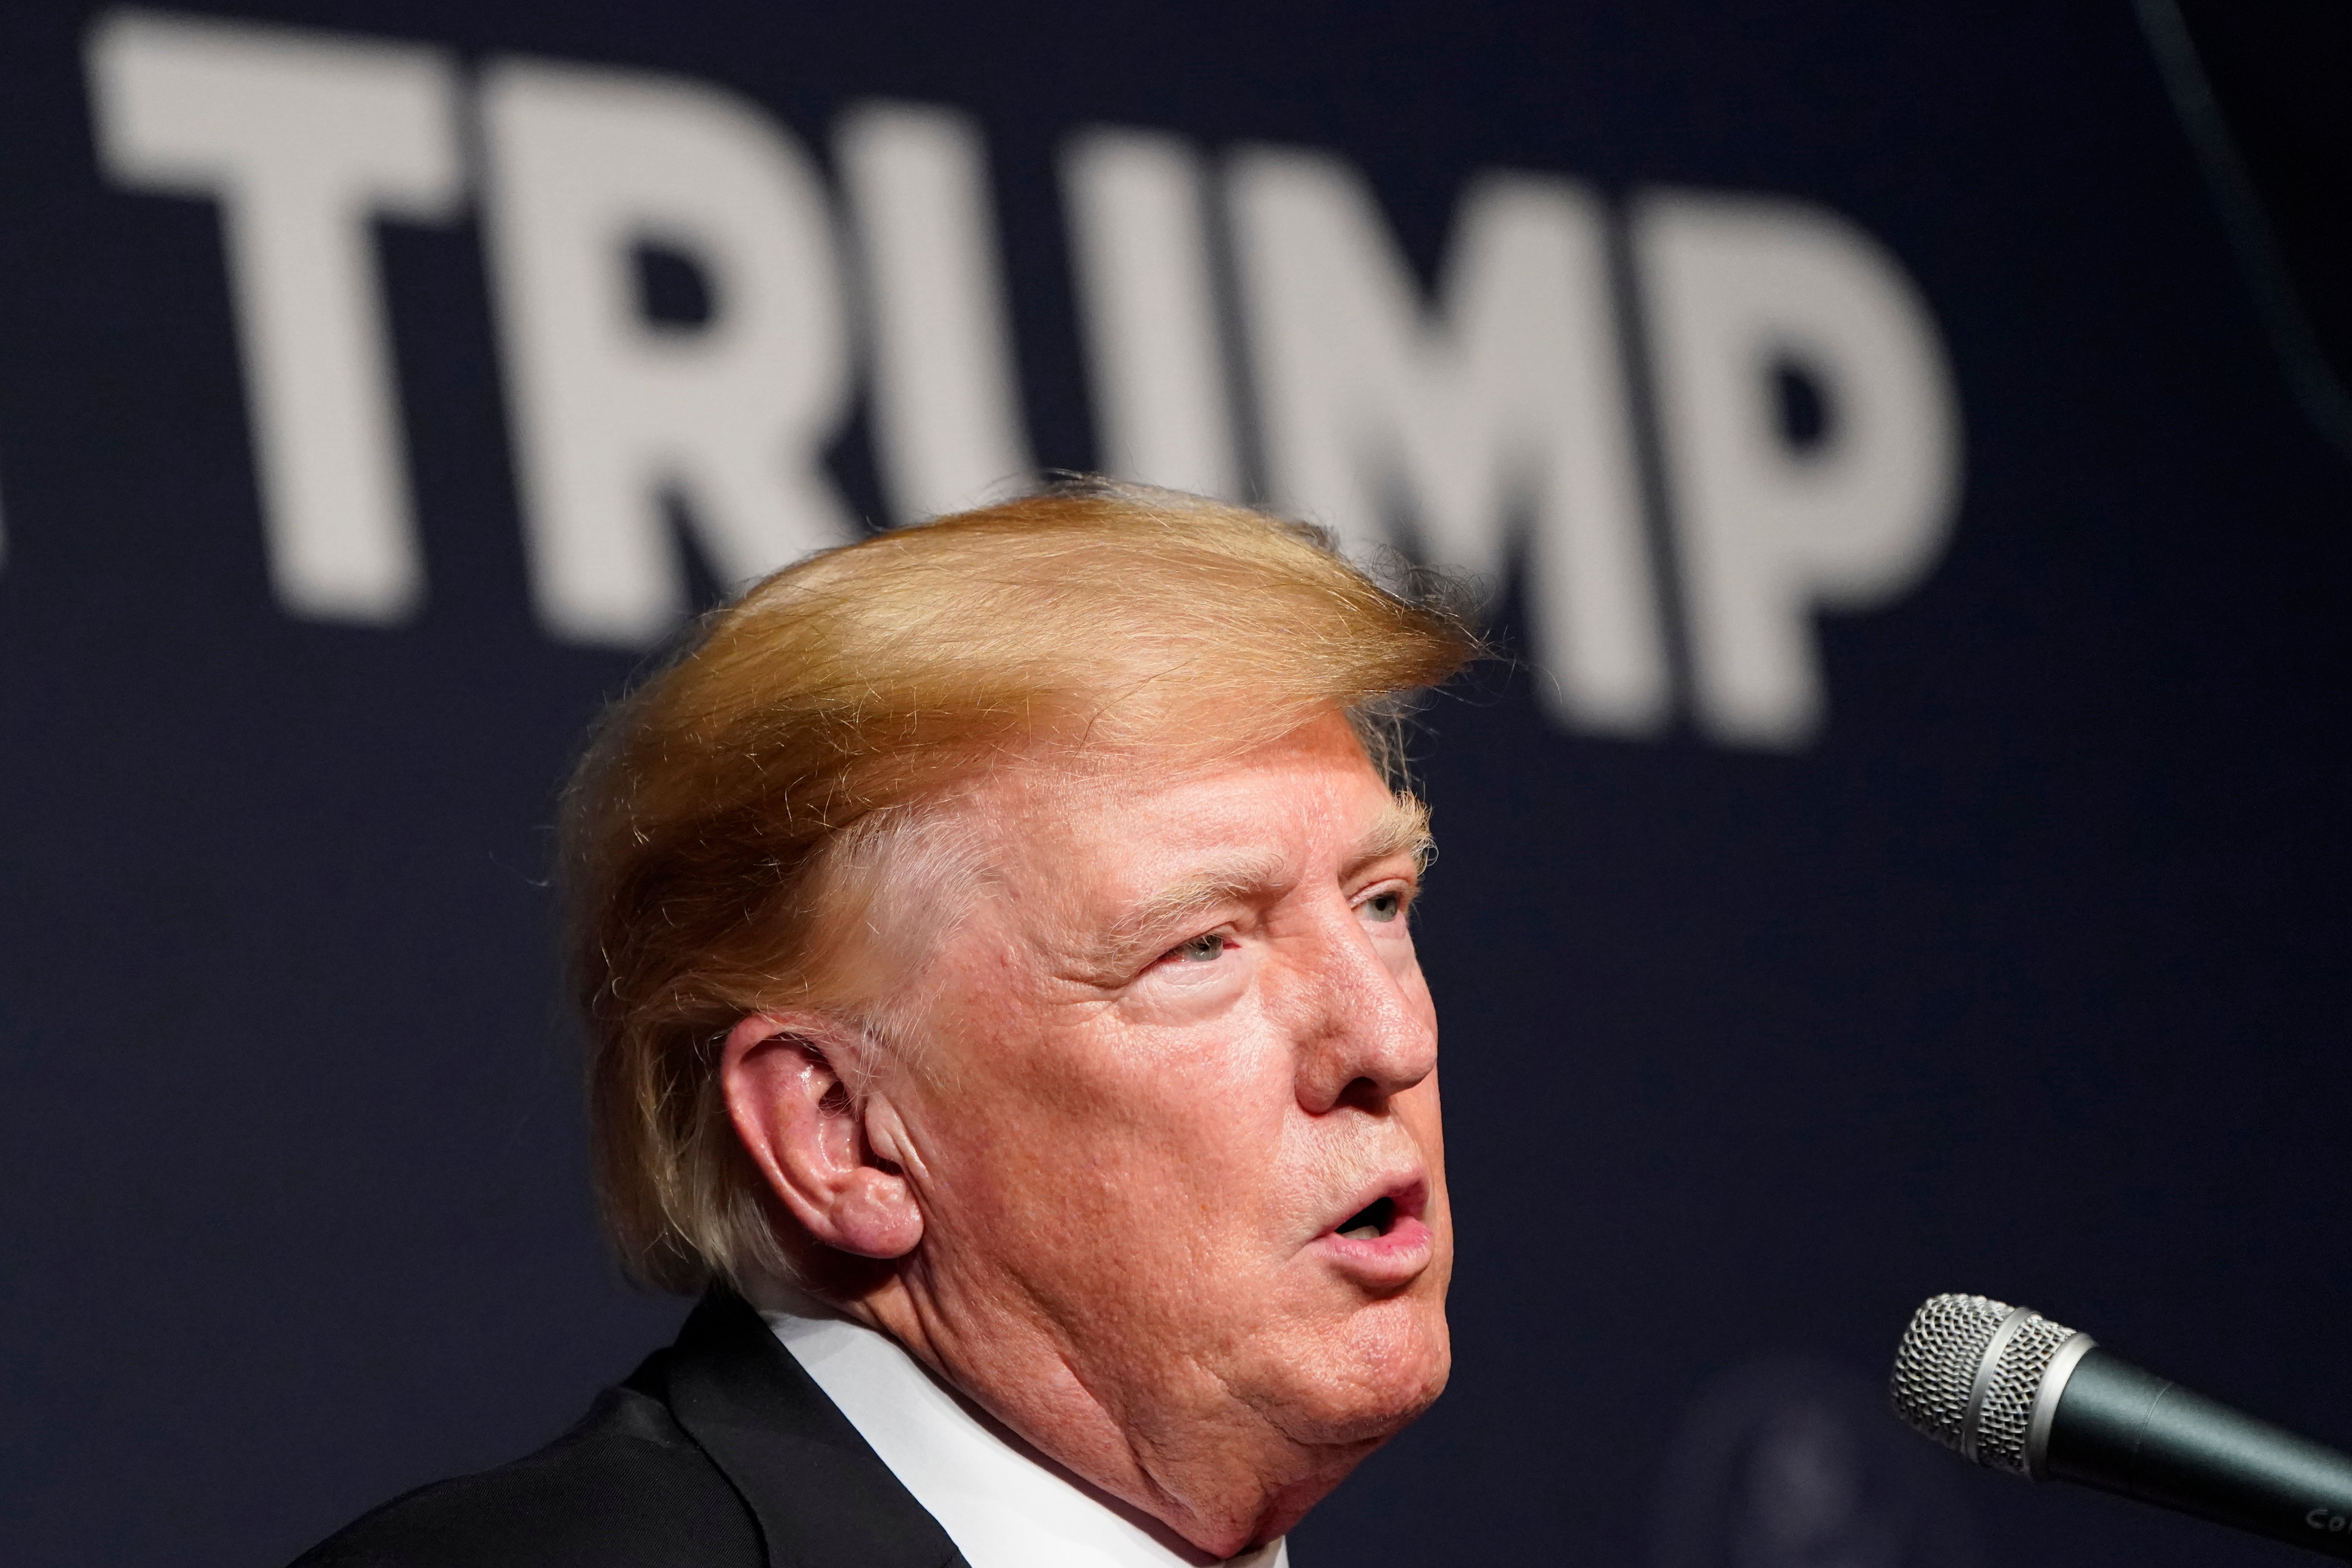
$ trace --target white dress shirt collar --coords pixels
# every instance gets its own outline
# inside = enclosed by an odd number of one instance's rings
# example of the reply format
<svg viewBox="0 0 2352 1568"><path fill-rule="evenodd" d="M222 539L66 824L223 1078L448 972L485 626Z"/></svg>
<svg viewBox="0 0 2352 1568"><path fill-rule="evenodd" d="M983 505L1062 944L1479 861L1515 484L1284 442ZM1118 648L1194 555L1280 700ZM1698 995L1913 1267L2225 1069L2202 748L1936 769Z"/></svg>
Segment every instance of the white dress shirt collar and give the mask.
<svg viewBox="0 0 2352 1568"><path fill-rule="evenodd" d="M803 1296L772 1295L761 1314L776 1336L919 1502L943 1528L972 1568L1201 1568L1212 1561L1154 1520L1077 1479L949 1387L890 1337L839 1316ZM1287 1568L1286 1547L1281 1540L1230 1561L1233 1568Z"/></svg>

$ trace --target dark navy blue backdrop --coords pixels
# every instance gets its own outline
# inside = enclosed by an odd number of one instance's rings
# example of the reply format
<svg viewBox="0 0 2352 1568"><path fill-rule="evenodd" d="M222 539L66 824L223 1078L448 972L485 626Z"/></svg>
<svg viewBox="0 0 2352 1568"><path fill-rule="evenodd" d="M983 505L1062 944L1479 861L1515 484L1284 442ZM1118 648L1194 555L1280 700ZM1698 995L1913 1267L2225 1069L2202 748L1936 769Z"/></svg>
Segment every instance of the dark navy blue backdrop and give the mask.
<svg viewBox="0 0 2352 1568"><path fill-rule="evenodd" d="M987 133L1030 432L1043 463L1097 461L1052 158L1070 128L1097 121L1337 150L1367 174L1404 250L1429 273L1466 177L1488 166L1571 172L1611 194L1658 184L1793 195L1843 214L1898 257L1934 313L1957 384L1966 467L1948 551L1901 604L1820 624L1832 712L1818 742L1787 753L1722 747L1685 723L1639 742L1563 733L1507 669L1433 708L1422 750L1444 851L1419 937L1444 1016L1449 1143L1461 1246L1453 1390L1298 1531L1298 1563L2260 1563L2280 1549L1949 1467L1870 1408L1896 1333L1919 1298L1956 1288L2030 1302L2149 1365L2313 1434L2352 1445L2352 1058L2347 1058L2345 690L2352 668L2352 465L2298 412L2136 17L2124 4L751 5L248 0L237 19L684 74L746 93L816 146L844 105L877 96L965 109ZM552 793L583 727L635 658L551 641L530 616L492 312L475 220L378 230L430 599L393 630L294 619L271 598L217 210L122 189L100 174L83 71L88 11L24 4L0 16L0 1558L75 1565L279 1561L391 1492L535 1446L667 1333L681 1308L624 1288L594 1234L546 885ZM834 453L844 493L882 515L861 414Z"/></svg>

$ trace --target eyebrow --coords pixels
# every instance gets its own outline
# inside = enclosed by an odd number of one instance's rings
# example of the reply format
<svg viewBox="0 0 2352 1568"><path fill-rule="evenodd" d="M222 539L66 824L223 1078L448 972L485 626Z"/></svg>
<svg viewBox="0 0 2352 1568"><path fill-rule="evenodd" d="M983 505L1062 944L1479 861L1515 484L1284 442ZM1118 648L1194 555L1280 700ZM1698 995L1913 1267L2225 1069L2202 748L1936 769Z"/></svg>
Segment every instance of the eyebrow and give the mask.
<svg viewBox="0 0 2352 1568"><path fill-rule="evenodd" d="M1122 952L1217 909L1245 901L1286 884L1289 868L1281 855L1270 853L1236 855L1206 867L1150 893L1122 918L1110 934L1106 949ZM1351 877L1365 866L1409 853L1419 873L1434 858L1435 846L1430 832L1428 807L1416 797L1401 793L1392 796L1343 867L1343 877Z"/></svg>
<svg viewBox="0 0 2352 1568"><path fill-rule="evenodd" d="M1425 803L1408 793L1394 794L1360 847L1358 855L1349 863L1350 870L1378 860L1410 853L1419 870L1424 870L1435 858L1436 847L1430 827L1430 811Z"/></svg>

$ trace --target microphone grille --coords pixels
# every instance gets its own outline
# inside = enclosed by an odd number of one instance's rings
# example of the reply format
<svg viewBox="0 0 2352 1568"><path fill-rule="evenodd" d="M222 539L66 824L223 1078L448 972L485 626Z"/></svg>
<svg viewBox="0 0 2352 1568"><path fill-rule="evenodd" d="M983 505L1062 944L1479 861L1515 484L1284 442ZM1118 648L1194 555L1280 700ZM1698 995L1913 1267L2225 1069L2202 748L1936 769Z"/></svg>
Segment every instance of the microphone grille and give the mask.
<svg viewBox="0 0 2352 1568"><path fill-rule="evenodd" d="M1889 1392L1897 1415L1919 1433L1978 1463L2015 1475L2029 1476L2028 1441L2036 1394L2052 1360L2075 1331L2039 1315L1982 1296L1949 1294L1931 1298L1915 1313L1897 1350Z"/></svg>
<svg viewBox="0 0 2352 1568"><path fill-rule="evenodd" d="M2012 1310L2008 1304L1977 1295L1946 1294L1931 1298L1914 1313L1898 1346L1889 1390L1896 1415L1918 1433L1955 1451L1962 1451L1964 1428L1972 1398L1976 1374L1993 1335Z"/></svg>

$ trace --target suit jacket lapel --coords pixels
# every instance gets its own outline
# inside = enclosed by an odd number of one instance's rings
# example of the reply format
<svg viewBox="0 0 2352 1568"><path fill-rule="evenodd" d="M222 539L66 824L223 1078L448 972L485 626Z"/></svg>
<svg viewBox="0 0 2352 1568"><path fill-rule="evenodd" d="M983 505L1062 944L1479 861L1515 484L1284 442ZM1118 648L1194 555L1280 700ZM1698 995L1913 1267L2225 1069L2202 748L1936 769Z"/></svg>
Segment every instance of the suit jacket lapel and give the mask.
<svg viewBox="0 0 2352 1568"><path fill-rule="evenodd" d="M675 1418L711 1458L748 1504L764 1537L770 1568L965 1568L956 1546L779 1342L751 1306L732 1296L714 1291L698 1306L680 1332L667 1374L668 1403Z"/></svg>

